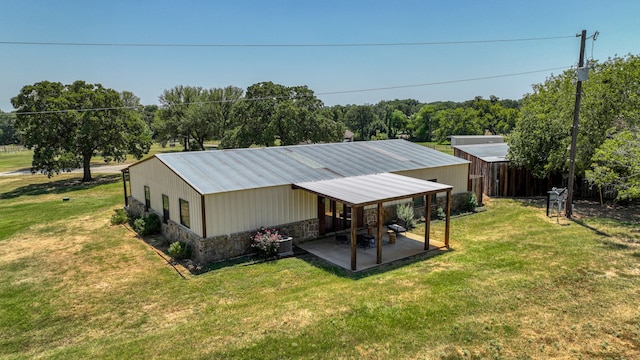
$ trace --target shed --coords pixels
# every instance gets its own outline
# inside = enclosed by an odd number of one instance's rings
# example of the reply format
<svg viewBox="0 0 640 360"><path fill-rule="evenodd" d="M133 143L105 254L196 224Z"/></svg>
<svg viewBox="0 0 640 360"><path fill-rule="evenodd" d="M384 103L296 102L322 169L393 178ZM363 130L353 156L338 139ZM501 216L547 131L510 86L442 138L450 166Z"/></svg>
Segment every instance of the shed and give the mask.
<svg viewBox="0 0 640 360"><path fill-rule="evenodd" d="M388 173L445 184L448 192L452 192L454 207L457 193L462 200L467 192L469 162L405 140L386 140L370 142L348 142L275 147L158 154L130 166L122 171L125 182L125 203L134 213L155 212L164 220L163 231L170 239L184 241L192 245L194 251L192 255L197 262L208 262L237 256L250 252L249 234L262 226L275 226L294 238L294 243L316 238L323 234L351 228L351 208L347 202L314 193L298 185L357 176ZM377 221L377 204L355 203L354 220L359 227ZM392 199L382 204L386 206L415 200L409 199ZM434 202L445 203L445 192L433 196Z"/></svg>
<svg viewBox="0 0 640 360"><path fill-rule="evenodd" d="M500 135L452 135L450 138L452 147L464 145L483 144L504 143L504 138Z"/></svg>
<svg viewBox="0 0 640 360"><path fill-rule="evenodd" d="M469 176L472 181L478 178L482 178L482 193L489 196L500 197L539 196L546 195L547 191L552 187L552 181L550 178L546 179L537 179L526 169L519 167L513 166L507 158L509 147L508 143L496 143L492 144L463 145L454 147L454 156L470 161L470 165Z"/></svg>

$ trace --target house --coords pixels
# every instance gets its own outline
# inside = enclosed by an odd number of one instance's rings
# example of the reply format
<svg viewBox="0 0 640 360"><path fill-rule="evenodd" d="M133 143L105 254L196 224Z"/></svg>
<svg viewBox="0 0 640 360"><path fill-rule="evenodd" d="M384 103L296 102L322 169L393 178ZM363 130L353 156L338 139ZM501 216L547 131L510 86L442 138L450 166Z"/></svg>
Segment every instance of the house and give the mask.
<svg viewBox="0 0 640 360"><path fill-rule="evenodd" d="M446 208L463 203L467 193L469 162L404 140L385 140L372 142L349 142L272 147L158 154L134 164L123 170L125 203L132 213L156 212L163 220L163 233L174 241L183 241L192 245L192 257L199 262L209 262L237 256L251 252L249 234L262 226L275 226L294 238L294 243L317 238L325 234L380 222L378 214L386 213L385 223L393 215L395 204L415 201L417 211L425 211L425 198L432 201L431 205Z"/></svg>
<svg viewBox="0 0 640 360"><path fill-rule="evenodd" d="M500 135L451 135L450 138L452 147L464 145L481 144L500 143L504 143L504 138Z"/></svg>
<svg viewBox="0 0 640 360"><path fill-rule="evenodd" d="M507 158L509 147L508 143L492 143L469 145L459 145L454 147L454 156L471 161L469 173L471 183L481 180L482 193L489 196L500 197L543 196L554 186L554 179L550 178L544 179L537 179L526 169L519 167L513 166Z"/></svg>

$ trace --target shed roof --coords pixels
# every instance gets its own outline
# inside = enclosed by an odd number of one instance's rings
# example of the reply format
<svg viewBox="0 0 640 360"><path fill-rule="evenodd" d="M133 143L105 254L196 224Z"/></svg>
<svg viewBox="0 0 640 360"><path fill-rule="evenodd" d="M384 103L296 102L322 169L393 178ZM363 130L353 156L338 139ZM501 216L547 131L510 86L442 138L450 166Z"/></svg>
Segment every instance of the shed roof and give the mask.
<svg viewBox="0 0 640 360"><path fill-rule="evenodd" d="M329 143L274 147L157 154L155 157L188 183L201 194L209 194L332 179L346 177L438 167L468 163L468 161L404 140L386 140L382 141Z"/></svg>
<svg viewBox="0 0 640 360"><path fill-rule="evenodd" d="M408 198L424 194L433 194L451 189L452 186L390 173L382 173L319 181L306 182L293 184L293 187L303 189L328 198L344 203L349 206L362 206L400 199Z"/></svg>
<svg viewBox="0 0 640 360"><path fill-rule="evenodd" d="M466 153L481 159L486 162L506 162L510 161L506 158L508 153L509 147L508 143L491 143L489 144L485 144L465 145L455 146L454 148L458 149Z"/></svg>

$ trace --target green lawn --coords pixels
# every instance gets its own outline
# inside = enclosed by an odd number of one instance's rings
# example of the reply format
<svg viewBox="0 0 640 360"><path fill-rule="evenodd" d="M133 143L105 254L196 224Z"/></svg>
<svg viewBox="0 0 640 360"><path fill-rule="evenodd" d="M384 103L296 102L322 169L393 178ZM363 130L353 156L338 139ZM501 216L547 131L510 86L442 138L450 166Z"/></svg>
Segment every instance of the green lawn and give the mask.
<svg viewBox="0 0 640 360"><path fill-rule="evenodd" d="M605 219L586 220L581 224L564 221L559 225L544 216L544 209L514 200L489 200L486 212L452 219L451 251L437 257L413 259L354 277L307 254L266 263L237 262L219 265L215 270L183 279L150 246L135 237L126 227L109 225L109 217L122 203L122 186L117 176L103 176L94 184L81 184L77 175L64 175L48 179L43 176L0 177L0 358L17 359L45 358L64 359L110 358L273 359L302 358L337 359L365 358L384 359L480 359L577 358L627 359L640 358L640 315L638 303L640 284L639 224Z"/></svg>
<svg viewBox="0 0 640 360"><path fill-rule="evenodd" d="M449 145L451 144L440 144L436 142L418 142L416 143L439 151L446 153L450 155L454 155L454 153L453 148Z"/></svg>
<svg viewBox="0 0 640 360"><path fill-rule="evenodd" d="M6 172L24 169L30 169L32 164L33 150L24 150L18 151L0 152L0 172ZM182 146L178 144L174 147L162 147L158 144L154 143L151 148L150 152L143 157L145 158L150 157L157 153L177 151L182 151ZM91 164L100 165L105 163L102 157L98 156L92 158ZM129 155L128 154L127 159L124 163L133 163L137 161L136 159Z"/></svg>

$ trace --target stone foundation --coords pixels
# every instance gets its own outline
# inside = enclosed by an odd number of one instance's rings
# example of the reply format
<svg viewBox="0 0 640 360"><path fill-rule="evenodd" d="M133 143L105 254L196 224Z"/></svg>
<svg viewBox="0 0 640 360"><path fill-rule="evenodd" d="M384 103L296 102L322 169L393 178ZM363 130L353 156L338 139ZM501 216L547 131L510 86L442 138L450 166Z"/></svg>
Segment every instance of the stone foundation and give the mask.
<svg viewBox="0 0 640 360"><path fill-rule="evenodd" d="M191 252L191 257L195 262L203 264L235 257L252 253L250 235L258 229L226 235L222 235L205 238L200 237L187 228L173 221L169 220L166 224L162 223L162 234L169 239L170 242L180 241L189 245ZM292 237L294 244L305 241L318 238L319 236L319 219L310 219L304 221L274 226L283 234ZM130 214L137 216L145 216L144 204L130 196L128 210Z"/></svg>
<svg viewBox="0 0 640 360"><path fill-rule="evenodd" d="M464 208L467 196L470 192L464 192L462 193L452 194L451 199L451 209L452 213L458 212L462 212ZM383 220L384 224L390 223L397 218L396 210L397 206L403 204L396 204L398 205L386 206L383 207ZM373 208L367 209L364 210L364 221L367 226L377 223L377 207ZM435 216L437 209L441 207L445 211L446 201L446 197L436 197L436 203L431 205L431 209L433 216ZM425 212L425 206L420 206L418 207L414 207L414 211L416 218L424 216Z"/></svg>
<svg viewBox="0 0 640 360"><path fill-rule="evenodd" d="M162 232L171 242L180 241L189 245L191 250L191 257L195 262L203 264L235 257L252 253L250 235L258 229L249 231L203 238L195 234L189 229L171 220L162 224ZM318 238L319 234L319 220L315 218L298 222L273 226L279 229L281 233L291 236L294 244ZM145 216L144 204L129 196L129 205L127 209L131 215ZM465 203L467 193L452 194L452 211L462 209ZM364 209L364 219L367 226L377 223L377 208ZM396 218L396 205L384 207L384 223L389 223ZM436 204L432 206L432 214L439 207L445 208L446 197L439 197ZM424 215L424 206L415 209L417 217Z"/></svg>
<svg viewBox="0 0 640 360"><path fill-rule="evenodd" d="M144 204L140 202L134 198L130 196L128 198L128 205L127 210L129 214L134 215L140 217L144 216L145 214Z"/></svg>

